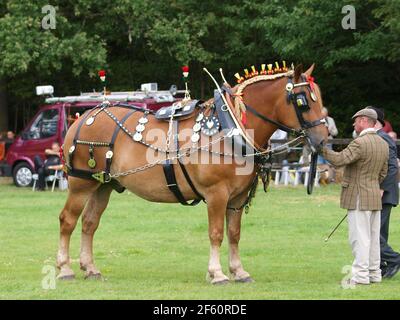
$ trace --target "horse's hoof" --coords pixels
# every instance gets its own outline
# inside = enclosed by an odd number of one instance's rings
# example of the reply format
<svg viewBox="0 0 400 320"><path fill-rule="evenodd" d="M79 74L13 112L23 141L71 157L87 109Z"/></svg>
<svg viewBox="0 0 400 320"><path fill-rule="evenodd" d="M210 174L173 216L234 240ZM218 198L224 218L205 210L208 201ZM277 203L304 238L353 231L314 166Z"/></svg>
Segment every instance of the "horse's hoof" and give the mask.
<svg viewBox="0 0 400 320"><path fill-rule="evenodd" d="M86 275L85 275L84 279L87 280L101 280L103 279L101 273L90 273Z"/></svg>
<svg viewBox="0 0 400 320"><path fill-rule="evenodd" d="M240 283L251 283L255 281L250 277L245 277L247 278L237 279L236 278L235 282Z"/></svg>
<svg viewBox="0 0 400 320"><path fill-rule="evenodd" d="M212 284L217 286L221 285L225 285L229 283L229 280L227 279L222 280L213 282L212 283Z"/></svg>
<svg viewBox="0 0 400 320"><path fill-rule="evenodd" d="M57 276L57 280L68 281L73 280L75 279L75 275L71 274L72 275L61 275Z"/></svg>

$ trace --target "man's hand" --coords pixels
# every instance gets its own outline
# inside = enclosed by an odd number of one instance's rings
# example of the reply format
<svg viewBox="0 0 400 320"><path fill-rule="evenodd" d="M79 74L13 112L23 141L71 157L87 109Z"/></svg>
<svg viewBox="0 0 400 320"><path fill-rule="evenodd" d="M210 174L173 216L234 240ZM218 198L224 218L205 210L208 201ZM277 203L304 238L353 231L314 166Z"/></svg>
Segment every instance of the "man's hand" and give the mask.
<svg viewBox="0 0 400 320"><path fill-rule="evenodd" d="M59 151L56 151L52 149L45 149L45 154L48 155L54 155L59 156Z"/></svg>
<svg viewBox="0 0 400 320"><path fill-rule="evenodd" d="M59 165L54 165L48 166L48 169L53 170L61 170L63 169L63 165L61 164Z"/></svg>
<svg viewBox="0 0 400 320"><path fill-rule="evenodd" d="M380 189L381 199L383 197L384 191L385 190Z"/></svg>

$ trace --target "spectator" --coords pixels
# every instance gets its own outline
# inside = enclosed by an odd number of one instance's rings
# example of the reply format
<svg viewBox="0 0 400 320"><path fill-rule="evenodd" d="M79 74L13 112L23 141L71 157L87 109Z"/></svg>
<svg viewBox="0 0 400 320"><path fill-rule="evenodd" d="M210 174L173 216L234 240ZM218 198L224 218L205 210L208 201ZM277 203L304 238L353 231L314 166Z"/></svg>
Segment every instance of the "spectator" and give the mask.
<svg viewBox="0 0 400 320"><path fill-rule="evenodd" d="M389 121L385 120L384 121L384 125L382 129L384 132L388 133L393 131L392 125L391 125Z"/></svg>
<svg viewBox="0 0 400 320"><path fill-rule="evenodd" d="M277 153L273 154L272 161L273 163L277 163L281 164L282 162L286 157L288 152L288 148L286 147L278 148L284 143L280 142L276 142L272 143L271 141L271 148ZM273 134L270 139L271 140L286 140L288 135L287 132L280 129L277 129Z"/></svg>
<svg viewBox="0 0 400 320"><path fill-rule="evenodd" d="M322 110L322 115L325 119L327 128L328 128L329 136L328 134L328 139L334 139L332 138L338 135L338 130L335 123L334 119L328 115L328 109L325 107L323 107Z"/></svg>
<svg viewBox="0 0 400 320"><path fill-rule="evenodd" d="M393 140L394 141L396 142L397 140L397 133L393 131L389 131L391 132L388 132L388 134Z"/></svg>
<svg viewBox="0 0 400 320"><path fill-rule="evenodd" d="M37 190L41 191L45 190L45 178L49 175L54 174L55 170L59 169L61 163L60 158L60 146L58 142L53 142L51 149L46 149L45 154L47 158L44 163L40 156L36 155L34 158L35 169L38 175L38 179Z"/></svg>
<svg viewBox="0 0 400 320"><path fill-rule="evenodd" d="M338 132L334 119L328 115L328 109L325 107L323 107L321 112L323 117L324 117L326 122L325 124L328 129L328 139L333 139L333 137L337 136ZM321 166L328 170L328 174L329 178L326 180L331 181L335 180L334 179L334 171L331 167L329 163L322 155L318 155L318 158L317 163L320 165L327 165L325 166ZM327 142L326 147L332 150L332 144Z"/></svg>
<svg viewBox="0 0 400 320"><path fill-rule="evenodd" d="M390 131L388 134L396 144L397 150L397 157L400 162L399 158L400 160L400 149L397 145L397 133L393 131Z"/></svg>
<svg viewBox="0 0 400 320"><path fill-rule="evenodd" d="M384 192L382 198L381 222L380 237L380 249L382 277L387 278L391 278L397 273L400 268L400 254L394 251L388 243L389 229L389 221L392 208L398 205L399 201L398 173L397 148L391 137L383 131L384 121L384 114L381 109L373 107L367 107L376 111L378 118L375 128L379 136L385 140L389 147L388 172L380 187Z"/></svg>
<svg viewBox="0 0 400 320"><path fill-rule="evenodd" d="M15 135L13 131L8 131L6 135L5 144L5 148L6 152L13 143L15 138Z"/></svg>
<svg viewBox="0 0 400 320"><path fill-rule="evenodd" d="M5 157L6 152L5 149L5 140L3 134L4 133L0 133L0 161L2 161ZM2 173L0 170L0 175L1 177Z"/></svg>
<svg viewBox="0 0 400 320"><path fill-rule="evenodd" d="M358 135L342 152L335 152L323 146L323 156L335 166L345 166L343 177L340 207L348 210L349 239L354 259L351 278L349 284L354 285L381 282L380 255L380 211L382 207L380 184L384 179L387 173L389 153L389 148L387 144L376 132L374 127L378 117L376 112L371 109L362 109L353 116L355 129Z"/></svg>

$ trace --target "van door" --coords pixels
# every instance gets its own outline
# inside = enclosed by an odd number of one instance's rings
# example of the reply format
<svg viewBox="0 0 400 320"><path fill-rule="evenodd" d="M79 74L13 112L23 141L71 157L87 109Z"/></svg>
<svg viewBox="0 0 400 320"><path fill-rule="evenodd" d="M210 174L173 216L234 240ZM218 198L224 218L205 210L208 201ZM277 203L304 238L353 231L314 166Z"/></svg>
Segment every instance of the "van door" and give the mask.
<svg viewBox="0 0 400 320"><path fill-rule="evenodd" d="M52 143L55 141L58 141L59 131L58 129L60 116L60 108L52 108L50 109L46 109L40 112L36 117L28 128L24 132L22 136L25 152L24 150L25 155L32 159L33 159L35 155L40 155L44 160L44 153L45 149L50 148Z"/></svg>

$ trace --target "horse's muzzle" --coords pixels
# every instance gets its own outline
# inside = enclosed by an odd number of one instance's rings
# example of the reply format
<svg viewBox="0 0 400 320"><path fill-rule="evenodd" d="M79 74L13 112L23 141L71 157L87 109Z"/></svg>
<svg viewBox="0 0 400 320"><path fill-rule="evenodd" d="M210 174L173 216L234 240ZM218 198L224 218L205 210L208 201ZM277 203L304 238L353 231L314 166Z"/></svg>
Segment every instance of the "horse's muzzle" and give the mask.
<svg viewBox="0 0 400 320"><path fill-rule="evenodd" d="M323 146L325 143L325 138L317 135L310 134L308 135L307 135L305 139L306 139L308 145L313 153L315 152L319 152L321 151Z"/></svg>

